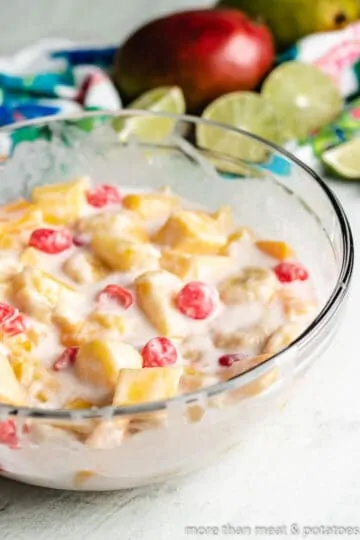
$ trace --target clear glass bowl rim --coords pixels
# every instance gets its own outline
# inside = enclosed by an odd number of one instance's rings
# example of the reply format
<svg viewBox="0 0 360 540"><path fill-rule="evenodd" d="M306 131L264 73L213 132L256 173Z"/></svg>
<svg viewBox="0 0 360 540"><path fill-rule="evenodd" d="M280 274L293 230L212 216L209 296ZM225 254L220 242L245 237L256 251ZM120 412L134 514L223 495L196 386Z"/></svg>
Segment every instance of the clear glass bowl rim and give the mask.
<svg viewBox="0 0 360 540"><path fill-rule="evenodd" d="M45 126L49 124L71 122L99 116L113 118L131 116L143 116L171 119L194 125L199 124L204 124L240 134L262 143L270 149L274 150L289 161L299 167L316 182L330 203L337 217L343 240L343 246L341 266L336 284L324 307L309 327L294 341L287 347L260 364L224 382L215 384L191 393L176 396L170 399L151 402L138 405L115 407L110 406L88 409L71 410L65 409L45 409L29 407L20 407L0 403L0 417L17 415L29 418L37 418L53 420L66 420L75 421L108 417L132 416L161 411L173 406L193 403L206 397L212 397L252 382L287 357L296 347L308 345L322 328L329 323L341 305L348 292L353 271L354 261L354 246L353 237L349 222L340 202L337 197L317 173L288 151L265 139L239 128L232 127L222 123L207 120L191 115L181 115L131 109L124 109L117 111L100 110L70 114L49 116L8 125L0 129L0 134L16 132L27 126Z"/></svg>

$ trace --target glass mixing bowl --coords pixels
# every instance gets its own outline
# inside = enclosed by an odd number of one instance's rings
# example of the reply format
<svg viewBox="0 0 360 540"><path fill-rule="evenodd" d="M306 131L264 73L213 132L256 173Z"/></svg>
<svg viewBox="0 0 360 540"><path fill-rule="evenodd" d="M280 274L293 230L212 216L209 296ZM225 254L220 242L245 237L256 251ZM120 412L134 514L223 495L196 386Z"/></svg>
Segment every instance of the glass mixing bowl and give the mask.
<svg viewBox="0 0 360 540"><path fill-rule="evenodd" d="M13 445L0 444L0 474L27 483L61 489L108 490L127 488L157 482L192 471L213 461L229 448L247 438L252 428L283 407L296 381L329 344L338 325L349 289L353 266L353 241L348 221L338 200L326 184L313 172L291 155L262 140L241 131L193 117L182 117L127 110L116 113L91 113L69 118L54 118L28 123L0 132L1 171L1 203L26 195L37 185L62 181L86 174L96 181L144 188L168 186L185 198L214 210L221 205L231 204L241 225L249 226L264 237L284 240L292 245L313 276L320 303L319 313L314 321L298 339L281 352L234 378L169 400L128 407L73 410L53 410L21 408L0 404L0 422L8 421L17 435L18 443ZM103 446L95 449L84 443L85 437L100 422L103 430ZM211 148L198 148L196 134L203 127L213 132ZM121 426L128 421L128 434L124 439Z"/></svg>

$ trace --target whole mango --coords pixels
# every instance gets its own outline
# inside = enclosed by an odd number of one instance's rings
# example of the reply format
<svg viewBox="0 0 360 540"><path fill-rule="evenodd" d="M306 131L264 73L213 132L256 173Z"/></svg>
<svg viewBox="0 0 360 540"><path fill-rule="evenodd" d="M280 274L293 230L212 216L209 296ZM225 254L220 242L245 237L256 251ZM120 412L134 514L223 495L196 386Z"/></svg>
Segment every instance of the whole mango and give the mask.
<svg viewBox="0 0 360 540"><path fill-rule="evenodd" d="M253 22L243 13L237 10L218 10L204 9L181 12L154 20L138 29L119 49L116 55L114 72L115 82L125 98L132 99L153 87L173 85L180 86L184 93L188 110L194 112L199 110L221 95L234 91L255 89L273 65L275 52L272 36L266 25Z"/></svg>

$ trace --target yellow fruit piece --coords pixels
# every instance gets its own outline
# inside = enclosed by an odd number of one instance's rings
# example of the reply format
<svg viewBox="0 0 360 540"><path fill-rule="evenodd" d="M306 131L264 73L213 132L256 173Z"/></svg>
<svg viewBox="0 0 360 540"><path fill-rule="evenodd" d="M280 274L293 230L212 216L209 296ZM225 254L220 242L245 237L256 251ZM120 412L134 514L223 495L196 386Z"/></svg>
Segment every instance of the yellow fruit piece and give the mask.
<svg viewBox="0 0 360 540"><path fill-rule="evenodd" d="M104 338L109 339L120 339L126 330L126 320L122 316L109 313L98 312L96 311L89 316L86 320L79 323L71 324L71 323L67 325L60 322L61 332L62 330L61 341L64 346L78 346L92 340ZM57 322L59 325L59 321L53 318Z"/></svg>
<svg viewBox="0 0 360 540"><path fill-rule="evenodd" d="M34 399L40 402L46 402L50 400L52 396L56 395L59 388L59 384L54 374L52 373L35 358L25 353L25 354L10 355L10 361L16 377L18 381L26 393L28 399L32 400Z"/></svg>
<svg viewBox="0 0 360 540"><path fill-rule="evenodd" d="M146 242L149 240L146 232L143 227L139 218L135 213L126 212L104 212L86 217L79 220L77 224L77 230L81 233L89 234L91 236L95 234L99 236L102 235L117 237L142 242Z"/></svg>
<svg viewBox="0 0 360 540"><path fill-rule="evenodd" d="M109 274L109 269L105 266L102 263L96 256L88 252L79 252L70 256L64 263L63 268L64 273L74 281L79 284L92 283L102 280Z"/></svg>
<svg viewBox="0 0 360 540"><path fill-rule="evenodd" d="M271 335L265 345L263 352L267 354L275 354L279 352L291 344L301 334L304 329L304 324L300 324L295 322L290 322L282 326Z"/></svg>
<svg viewBox="0 0 360 540"><path fill-rule="evenodd" d="M12 357L17 356L21 356L32 351L35 347L35 343L29 338L28 333L22 333L14 336L7 336L5 333L2 337L2 341L4 345L8 348Z"/></svg>
<svg viewBox="0 0 360 540"><path fill-rule="evenodd" d="M75 371L80 380L86 383L111 392L114 391L120 370L124 368L141 368L142 364L142 357L136 349L130 345L113 340L104 340L98 339L83 344L80 346L75 365Z"/></svg>
<svg viewBox="0 0 360 540"><path fill-rule="evenodd" d="M246 267L239 274L232 276L223 282L219 288L220 296L222 300L225 304L230 304L243 303L253 301L269 302L279 287L278 281L272 271L259 267Z"/></svg>
<svg viewBox="0 0 360 540"><path fill-rule="evenodd" d="M176 395L183 369L182 367L160 367L158 368L134 369L122 369L119 375L113 401L114 406L132 405L171 398Z"/></svg>
<svg viewBox="0 0 360 540"><path fill-rule="evenodd" d="M297 296L292 292L287 290L282 289L279 295L283 306L284 312L286 316L289 321L294 321L301 317L308 316L306 315L314 314L317 306L315 301L308 299L304 299Z"/></svg>
<svg viewBox="0 0 360 540"><path fill-rule="evenodd" d="M34 206L33 204L26 200L21 198L1 206L0 207L0 213L11 213L24 211Z"/></svg>
<svg viewBox="0 0 360 540"><path fill-rule="evenodd" d="M9 254L6 252L2 252L0 255L0 282L6 281L12 277L16 274L22 269L22 265L18 257L14 254ZM2 287L2 282L1 285Z"/></svg>
<svg viewBox="0 0 360 540"><path fill-rule="evenodd" d="M226 277L233 267L233 261L230 257L219 255L220 256L194 255L188 254L178 251L169 249L165 249L162 253L160 264L162 268L178 276L185 281L194 280L198 280L208 282L215 282Z"/></svg>
<svg viewBox="0 0 360 540"><path fill-rule="evenodd" d="M43 212L44 218L49 224L67 224L76 220L83 214L87 207L86 192L89 187L89 182L88 178L84 177L70 182L46 185L35 187L32 192L32 200L40 207Z"/></svg>
<svg viewBox="0 0 360 540"><path fill-rule="evenodd" d="M96 406L96 404L87 400L80 398L76 398L69 401L67 402L64 407L66 409L75 410L86 409L91 408Z"/></svg>
<svg viewBox="0 0 360 540"><path fill-rule="evenodd" d="M180 202L178 197L164 193L158 193L154 194L130 194L125 196L122 202L124 207L135 212L145 219L156 219L166 217L172 211L179 206Z"/></svg>
<svg viewBox="0 0 360 540"><path fill-rule="evenodd" d="M20 256L19 260L23 266L34 266L38 267L41 263L42 258L41 255L42 255L40 251L33 247L28 247L23 250L23 251Z"/></svg>
<svg viewBox="0 0 360 540"><path fill-rule="evenodd" d="M112 269L123 272L136 271L144 271L157 268L159 264L160 252L149 243L141 243L137 241L112 236L108 236L101 233L93 236L92 247L96 255L106 264Z"/></svg>
<svg viewBox="0 0 360 540"><path fill-rule="evenodd" d="M156 243L170 246L176 250L188 253L201 254L217 254L227 241L227 234L225 233L223 224L206 213L181 210L173 213L161 229L155 235L153 239Z"/></svg>
<svg viewBox="0 0 360 540"><path fill-rule="evenodd" d="M270 256L279 260L284 260L293 256L294 256L294 252L290 246L284 242L280 241L257 241L256 244L259 250Z"/></svg>
<svg viewBox="0 0 360 540"><path fill-rule="evenodd" d="M79 295L66 284L60 281L43 271L34 267L26 266L21 273L17 274L11 281L11 291L12 297L17 307L25 313L41 320L46 320L52 310L60 310L66 307L70 313L74 311L73 307L78 301Z"/></svg>
<svg viewBox="0 0 360 540"><path fill-rule="evenodd" d="M226 245L221 249L219 253L223 255L232 255L234 249L239 243L249 241L255 241L255 235L250 229L246 227L241 227L243 228L238 229L229 235Z"/></svg>
<svg viewBox="0 0 360 540"><path fill-rule="evenodd" d="M174 303L174 299L183 286L183 282L175 275L164 270L146 272L135 281L135 289L139 306L148 318L150 322L154 325L161 335L174 338L180 338L186 336L187 322L185 318L177 309Z"/></svg>
<svg viewBox="0 0 360 540"><path fill-rule="evenodd" d="M116 420L100 422L86 440L85 443L88 447L95 449L109 449L118 447L122 444L126 431L128 420L124 418Z"/></svg>
<svg viewBox="0 0 360 540"><path fill-rule="evenodd" d="M87 482L97 474L94 471L84 470L76 473L74 479L74 485L76 488L80 488Z"/></svg>
<svg viewBox="0 0 360 540"><path fill-rule="evenodd" d="M232 210L230 206L224 206L212 214L213 219L215 220L221 230L228 236L234 230L235 224L235 219Z"/></svg>
<svg viewBox="0 0 360 540"><path fill-rule="evenodd" d="M14 372L13 368L10 363L7 357L3 355L0 355L0 403L4 403L12 405L18 405L20 406L25 404L25 396L24 392L19 383Z"/></svg>
<svg viewBox="0 0 360 540"><path fill-rule="evenodd" d="M0 249L19 249L23 247L27 244L29 233L33 230L42 227L44 223L43 220L43 215L40 209L36 208L33 205L19 217L5 221L0 222Z"/></svg>

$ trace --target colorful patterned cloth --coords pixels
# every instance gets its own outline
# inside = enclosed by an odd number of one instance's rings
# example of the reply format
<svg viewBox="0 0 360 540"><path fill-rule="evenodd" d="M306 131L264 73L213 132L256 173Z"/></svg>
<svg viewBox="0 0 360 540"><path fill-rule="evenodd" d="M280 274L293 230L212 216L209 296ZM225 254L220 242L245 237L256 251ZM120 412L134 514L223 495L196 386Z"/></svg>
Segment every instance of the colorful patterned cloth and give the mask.
<svg viewBox="0 0 360 540"><path fill-rule="evenodd" d="M116 110L121 108L121 100L108 74L112 64L116 47L92 46L79 46L69 41L59 40L45 40L20 52L13 57L0 59L0 127L19 121L63 113L71 113L83 110Z"/></svg>

